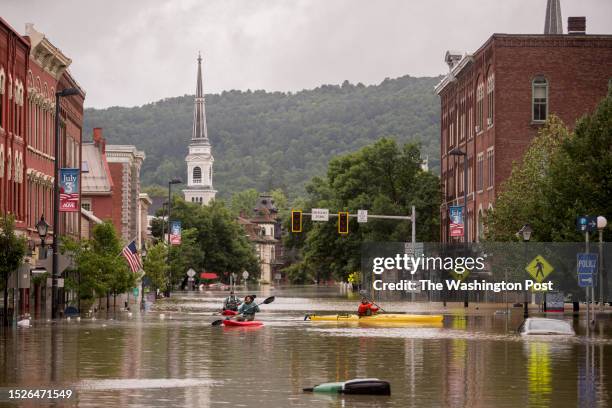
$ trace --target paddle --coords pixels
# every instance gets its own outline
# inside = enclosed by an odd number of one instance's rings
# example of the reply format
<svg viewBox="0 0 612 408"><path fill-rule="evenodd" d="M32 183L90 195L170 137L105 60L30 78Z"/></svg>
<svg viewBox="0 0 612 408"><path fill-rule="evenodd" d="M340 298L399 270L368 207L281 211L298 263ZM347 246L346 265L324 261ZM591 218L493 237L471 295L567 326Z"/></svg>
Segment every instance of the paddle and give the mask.
<svg viewBox="0 0 612 408"><path fill-rule="evenodd" d="M227 320L235 318L240 315L236 315L234 316L230 316L229 315L227 319L216 320L212 322L212 326L217 326L222 324L223 320ZM255 305L257 306L265 304L269 304L273 302L275 300L275 296L272 296L267 298L262 302ZM249 310L255 306L251 305L247 310Z"/></svg>

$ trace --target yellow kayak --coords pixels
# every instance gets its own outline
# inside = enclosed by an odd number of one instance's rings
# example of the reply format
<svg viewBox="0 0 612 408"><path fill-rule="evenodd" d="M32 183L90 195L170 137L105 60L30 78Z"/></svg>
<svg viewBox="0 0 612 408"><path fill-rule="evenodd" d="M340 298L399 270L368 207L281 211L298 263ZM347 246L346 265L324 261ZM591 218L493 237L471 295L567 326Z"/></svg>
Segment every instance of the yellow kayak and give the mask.
<svg viewBox="0 0 612 408"><path fill-rule="evenodd" d="M318 315L313 314L311 315L306 315L305 320L331 322L348 322L371 323L439 323L443 321L443 315L425 315L403 314L378 314L371 316L359 316L355 314Z"/></svg>

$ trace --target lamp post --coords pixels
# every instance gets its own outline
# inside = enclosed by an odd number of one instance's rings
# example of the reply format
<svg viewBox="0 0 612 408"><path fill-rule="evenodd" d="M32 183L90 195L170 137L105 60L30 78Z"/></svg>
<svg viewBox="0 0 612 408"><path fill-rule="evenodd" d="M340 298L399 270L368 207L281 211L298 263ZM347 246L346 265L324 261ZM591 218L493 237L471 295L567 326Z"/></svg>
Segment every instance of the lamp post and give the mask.
<svg viewBox="0 0 612 408"><path fill-rule="evenodd" d="M145 282L146 270L141 278L141 300L140 309L141 311L145 311ZM143 265L144 263L145 258L146 260L147 252L146 247L142 247L141 253L143 260Z"/></svg>
<svg viewBox="0 0 612 408"><path fill-rule="evenodd" d="M463 217L464 239L464 243L467 244L468 240L468 233L466 219L467 221L467 190L468 186L467 165L467 152L463 151L458 148L454 148L447 154L454 156L464 156L464 167L463 171L464 175L463 180L464 178L463 193L463 202L464 212Z"/></svg>
<svg viewBox="0 0 612 408"><path fill-rule="evenodd" d="M75 88L67 88L55 93L55 130L54 141L55 145L54 150L54 180L53 203L53 220L54 224L53 233L53 241L52 246L53 250L52 269L52 319L58 318L58 279L59 275L58 260L58 255L59 217L59 207L60 195L59 180L60 158L60 130L61 126L60 115L60 102L61 98L79 94L79 90Z"/></svg>
<svg viewBox="0 0 612 408"><path fill-rule="evenodd" d="M603 311L604 309L604 289L605 283L608 279L604 279L603 254L603 231L607 225L607 219L603 216L597 216L597 225L599 236L599 246L598 244L599 260L598 264L599 272L599 284L600 310Z"/></svg>
<svg viewBox="0 0 612 408"><path fill-rule="evenodd" d="M173 184L181 184L183 181L177 178L174 178L168 182L168 237L167 241L168 249L167 257L168 271L168 285L166 293L166 297L170 297L171 281L170 255L170 249L171 245L170 240L171 216L171 188Z"/></svg>
<svg viewBox="0 0 612 408"><path fill-rule="evenodd" d="M526 224L517 232L517 236L522 237L524 244L524 254L526 259L527 251L527 244L530 240L533 230L529 224ZM529 314L528 309L528 294L525 290L524 305L524 319L528 318Z"/></svg>
<svg viewBox="0 0 612 408"><path fill-rule="evenodd" d="M45 246L46 242L45 242L48 231L49 225L45 220L44 215L42 215L40 219L36 225L35 226L41 240L41 252L39 255L39 259L46 259L46 251Z"/></svg>

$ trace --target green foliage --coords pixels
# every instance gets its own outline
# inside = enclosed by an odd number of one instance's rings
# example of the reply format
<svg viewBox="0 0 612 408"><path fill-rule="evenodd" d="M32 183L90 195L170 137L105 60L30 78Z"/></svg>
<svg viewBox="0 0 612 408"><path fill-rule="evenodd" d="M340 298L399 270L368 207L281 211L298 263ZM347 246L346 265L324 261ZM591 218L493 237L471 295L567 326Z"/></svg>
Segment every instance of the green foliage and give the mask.
<svg viewBox="0 0 612 408"><path fill-rule="evenodd" d="M15 233L15 221L13 216L8 216L4 215L0 220L0 273L2 277L0 284L3 290L3 325L8 326L8 281L10 274L17 270L23 261L26 253L26 241L24 237L18 237Z"/></svg>
<svg viewBox="0 0 612 408"><path fill-rule="evenodd" d="M234 216L238 216L242 214L248 217L251 216L252 212L256 205L259 194L257 190L251 188L243 191L238 192L233 194L231 198L231 211Z"/></svg>
<svg viewBox="0 0 612 408"><path fill-rule="evenodd" d="M192 268L198 273L204 263L204 254L198 241L198 231L195 229L182 229L181 244L170 248L170 265L172 281L173 286L181 282L189 269Z"/></svg>
<svg viewBox="0 0 612 408"><path fill-rule="evenodd" d="M329 208L330 212L349 211L354 214L360 209L368 210L370 214L410 216L412 204L417 208L417 241L438 241L439 227L440 183L438 177L421 169L421 155L418 145L410 144L400 146L393 140L384 138L356 152L334 158L330 161L326 178L314 177L306 187L308 198L302 208ZM405 221L369 219L367 224L358 224L356 218L349 218L349 234L345 236L338 234L336 218L332 218L326 223L314 223L305 217L303 225L305 233L291 234L284 240L287 247L302 248L304 263L313 271L316 280L333 278L344 281L351 272L360 269L361 244L365 242L386 241L409 241L411 237L411 221Z"/></svg>
<svg viewBox="0 0 612 408"><path fill-rule="evenodd" d="M167 246L163 243L158 243L149 248L143 262L143 268L145 275L149 278L154 289L167 289L168 283Z"/></svg>
<svg viewBox="0 0 612 408"><path fill-rule="evenodd" d="M290 283L295 284L311 284L313 281L313 276L312 272L308 267L306 263L302 262L297 262L283 269Z"/></svg>
<svg viewBox="0 0 612 408"><path fill-rule="evenodd" d="M602 215L609 217L612 212L612 140L612 94L608 94L593 113L578 121L574 132L570 133L559 119L551 117L536 139L532 143L521 163L516 165L510 178L504 183L495 208L489 215L487 221L488 231L487 238L500 241L515 239L514 235L526 222L533 226L533 241L558 241L575 242L584 239L575 229L575 218L580 215ZM612 239L611 230L607 228L604 235L606 241Z"/></svg>
<svg viewBox="0 0 612 408"><path fill-rule="evenodd" d="M62 252L70 254L75 262L76 278L69 274L67 286L78 291L82 299L90 299L105 296L109 294L119 294L129 290L135 285L136 275L131 272L125 259L121 255L122 245L111 221L107 221L94 226L91 240L76 241L67 237L62 240Z"/></svg>
<svg viewBox="0 0 612 408"><path fill-rule="evenodd" d="M362 148L382 136L391 137L401 143L412 141L421 142L423 154L429 156L431 168L436 172L439 167L439 100L432 90L440 77L420 78L406 76L396 79L386 79L378 85L367 86L345 82L341 85L325 85L315 89L292 93L257 91L231 91L206 96L208 128L215 157L215 185L219 187L221 198L229 198L232 194L251 188L261 191L270 191L281 187L291 199L303 194L306 181L316 175L323 175L330 158ZM103 127L108 143L133 144L144 150L147 156L141 172L143 185L166 185L168 178L187 174L184 160L192 131L193 109L193 95L184 95L133 108L112 107L105 109L86 109L83 133L90 136L93 126Z"/></svg>
<svg viewBox="0 0 612 408"><path fill-rule="evenodd" d="M258 277L260 272L259 263L252 246L243 229L236 221L230 210L220 201L214 201L206 206L186 202L179 197L175 197L172 206L172 220L181 220L183 229L188 231L187 240L188 248L187 253L196 258L186 262L193 266L196 271L203 270L214 272L221 275L225 281L229 281L229 272L241 273L246 269L252 277ZM186 271L185 265L177 266L177 275L183 276ZM180 268L184 269L181 273Z"/></svg>

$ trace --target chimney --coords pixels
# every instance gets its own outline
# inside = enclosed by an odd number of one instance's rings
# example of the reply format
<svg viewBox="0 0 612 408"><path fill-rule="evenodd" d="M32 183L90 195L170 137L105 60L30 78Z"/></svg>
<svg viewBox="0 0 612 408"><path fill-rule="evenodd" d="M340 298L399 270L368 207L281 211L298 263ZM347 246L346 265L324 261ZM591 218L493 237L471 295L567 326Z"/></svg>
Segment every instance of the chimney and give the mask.
<svg viewBox="0 0 612 408"><path fill-rule="evenodd" d="M582 35L586 34L586 17L568 17L568 34L573 35Z"/></svg>
<svg viewBox="0 0 612 408"><path fill-rule="evenodd" d="M96 127L97 128L93 128L93 137L94 145L99 148L102 153L105 153L105 142L102 131L102 128Z"/></svg>

